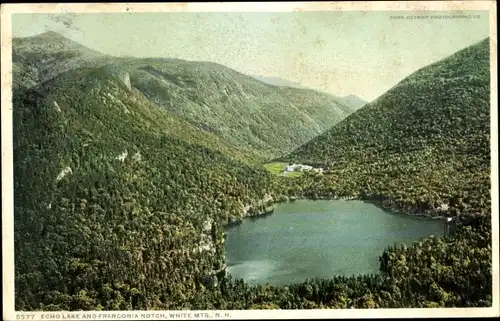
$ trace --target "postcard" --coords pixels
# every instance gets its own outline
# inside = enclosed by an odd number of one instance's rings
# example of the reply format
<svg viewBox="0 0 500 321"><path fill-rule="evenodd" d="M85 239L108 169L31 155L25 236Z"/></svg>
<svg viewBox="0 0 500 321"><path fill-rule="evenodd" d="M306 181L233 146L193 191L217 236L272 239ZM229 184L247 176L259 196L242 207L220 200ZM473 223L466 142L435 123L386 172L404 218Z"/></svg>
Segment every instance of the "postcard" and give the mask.
<svg viewBox="0 0 500 321"><path fill-rule="evenodd" d="M496 1L368 1L364 2L157 3L7 4L1 6L3 307L5 320L108 320L377 318L499 316L497 31Z"/></svg>

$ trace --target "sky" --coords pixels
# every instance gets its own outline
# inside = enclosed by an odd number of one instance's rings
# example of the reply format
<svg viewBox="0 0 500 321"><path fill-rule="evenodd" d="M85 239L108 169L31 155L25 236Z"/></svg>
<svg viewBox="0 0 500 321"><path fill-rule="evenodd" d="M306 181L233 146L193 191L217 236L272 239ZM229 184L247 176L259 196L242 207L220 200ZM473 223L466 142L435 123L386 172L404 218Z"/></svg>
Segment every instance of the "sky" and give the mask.
<svg viewBox="0 0 500 321"><path fill-rule="evenodd" d="M154 57L165 57L216 62L246 74L278 77L338 96L356 95L368 101L374 100L411 73L424 66L444 58L489 36L488 11L451 12L402 12L318 11L314 12L253 12L231 13L219 12L97 13L65 14L13 14L12 19L12 32L14 37L32 36L47 31L55 31L94 50L117 56ZM466 15L470 17L452 17L454 15ZM427 19L416 19L426 14Z"/></svg>

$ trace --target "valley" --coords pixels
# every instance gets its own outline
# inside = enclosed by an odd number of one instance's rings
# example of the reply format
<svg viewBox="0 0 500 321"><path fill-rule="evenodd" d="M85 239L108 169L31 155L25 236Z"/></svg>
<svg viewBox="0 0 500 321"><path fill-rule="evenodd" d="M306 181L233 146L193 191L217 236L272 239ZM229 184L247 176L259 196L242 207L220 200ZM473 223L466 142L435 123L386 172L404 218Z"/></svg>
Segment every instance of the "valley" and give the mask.
<svg viewBox="0 0 500 321"><path fill-rule="evenodd" d="M132 87L147 99L148 103L165 109L174 117L185 122L190 126L201 130L208 135L218 138L221 147L238 151L245 161L261 161L286 154L337 123L359 107L356 103L351 106L339 98L313 90L273 86L215 63L190 61L178 59L148 58L117 58L99 54L53 32L48 32L30 39L26 38L15 39L13 56L14 70L14 84L21 87L28 87L43 83L59 74L63 75L68 69L111 67L117 72L127 76Z"/></svg>
<svg viewBox="0 0 500 321"><path fill-rule="evenodd" d="M217 63L176 59L115 57L94 51L51 31L37 36L13 39L13 108L15 260L16 309L24 311L95 310L154 310L372 308L480 307L492 306L491 244L490 103L489 38L415 72L374 101L368 103L354 95L340 97L301 87L285 80L246 75ZM319 260L312 270L320 271L325 264L331 267L327 272L314 275L301 271L303 277L268 285L234 277L226 258L244 248L227 249L228 231L253 224L246 220L289 206L321 207L320 202L344 202L345 198L366 201L359 210L323 209L319 220L302 220L301 226L309 224L303 235L334 233L326 228L329 215L348 221L358 214L355 226L370 225L370 232L385 240L367 251L371 266L364 270L358 261L355 275L335 273L334 258L318 250ZM393 220L388 212L455 219L458 225L449 236L425 237L442 228L429 228L407 238L393 238L407 243L391 246L387 233L400 231L399 222L413 220L410 216ZM323 238L321 250L347 241L344 251L357 243L357 238ZM265 234L257 225L247 237L282 236L280 231ZM260 240L245 250L246 255L267 241ZM346 222L336 232L349 234ZM293 269L301 270L299 263L289 263ZM282 214L272 213L270 218L282 219ZM303 237L304 242L318 239Z"/></svg>

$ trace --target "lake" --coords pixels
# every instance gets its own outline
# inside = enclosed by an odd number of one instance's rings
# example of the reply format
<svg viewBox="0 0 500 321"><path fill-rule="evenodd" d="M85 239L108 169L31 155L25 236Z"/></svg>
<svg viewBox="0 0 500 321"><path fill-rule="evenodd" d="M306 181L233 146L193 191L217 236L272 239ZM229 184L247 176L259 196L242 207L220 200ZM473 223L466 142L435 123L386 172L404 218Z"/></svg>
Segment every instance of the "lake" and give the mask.
<svg viewBox="0 0 500 321"><path fill-rule="evenodd" d="M298 200L294 202L279 204L272 215L253 219L245 219L242 224L227 229L226 248L227 271L234 277L243 279L250 284L266 284L276 285L302 282L307 278L319 277L326 278L336 275L344 275L348 276L360 274L379 273L379 257L387 247L396 243L409 243L433 235L443 235L444 224L443 220L431 220L390 213L370 203L343 200L325 201Z"/></svg>

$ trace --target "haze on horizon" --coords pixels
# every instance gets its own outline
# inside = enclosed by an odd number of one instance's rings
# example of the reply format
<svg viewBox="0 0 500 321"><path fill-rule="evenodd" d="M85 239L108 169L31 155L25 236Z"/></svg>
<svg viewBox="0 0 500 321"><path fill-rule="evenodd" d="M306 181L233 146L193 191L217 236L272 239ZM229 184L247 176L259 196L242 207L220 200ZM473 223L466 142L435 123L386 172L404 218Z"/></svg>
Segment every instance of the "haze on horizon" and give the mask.
<svg viewBox="0 0 500 321"><path fill-rule="evenodd" d="M159 57L216 62L246 74L277 77L338 96L356 95L367 101L372 101L410 74L422 67L442 59L489 36L488 12L381 12L331 11L327 12L280 12L276 13L258 12L227 13L221 12L124 13L40 14L12 14L12 37L27 37L49 31L54 31L85 46L103 53L118 56ZM479 15L479 18L436 19L392 19L391 16L452 15L458 14Z"/></svg>

